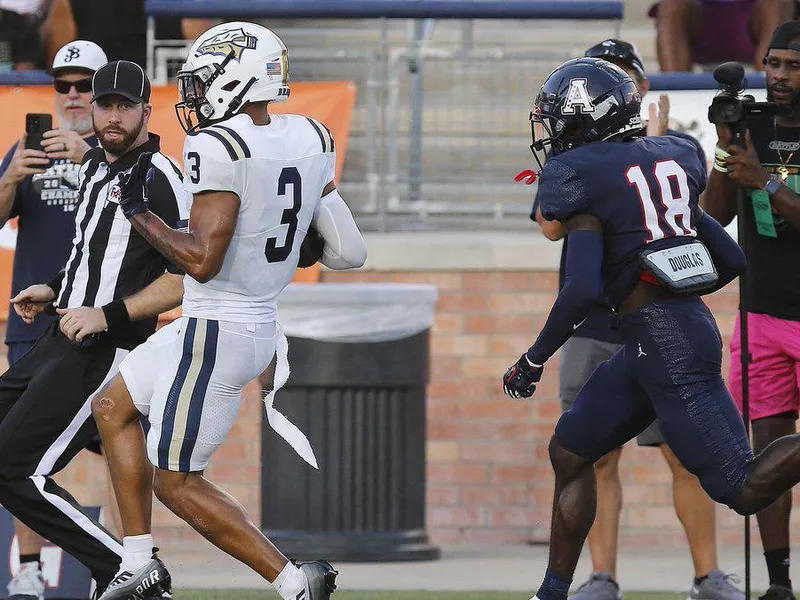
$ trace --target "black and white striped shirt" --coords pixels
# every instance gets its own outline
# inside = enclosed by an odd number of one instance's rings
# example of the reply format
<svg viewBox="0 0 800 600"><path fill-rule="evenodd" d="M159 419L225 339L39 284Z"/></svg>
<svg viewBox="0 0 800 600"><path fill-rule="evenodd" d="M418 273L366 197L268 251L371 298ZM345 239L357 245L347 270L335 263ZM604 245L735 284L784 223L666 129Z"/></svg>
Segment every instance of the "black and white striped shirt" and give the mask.
<svg viewBox="0 0 800 600"><path fill-rule="evenodd" d="M109 164L102 149L98 147L89 151L80 170L79 181L79 202L75 222L76 229L72 250L66 265L57 302L59 308L69 308L84 306L101 307L115 300L135 294L167 271L180 273L133 228L118 205L120 191L119 180L122 175L130 172L142 152L149 151L153 153L152 164L155 169L153 180L148 186L151 203L150 209L174 229L182 227L188 217L192 196L183 186L181 173L168 158L159 152L159 136L151 134L147 142ZM155 329L156 317L131 323L121 331L114 332L114 342L121 347L132 347L144 341Z"/></svg>

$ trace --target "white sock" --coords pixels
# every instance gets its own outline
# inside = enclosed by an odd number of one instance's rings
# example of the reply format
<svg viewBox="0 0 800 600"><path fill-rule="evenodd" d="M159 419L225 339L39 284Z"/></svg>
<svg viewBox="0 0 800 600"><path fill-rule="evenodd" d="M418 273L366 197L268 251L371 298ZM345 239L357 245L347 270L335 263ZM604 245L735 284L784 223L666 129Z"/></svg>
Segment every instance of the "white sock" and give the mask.
<svg viewBox="0 0 800 600"><path fill-rule="evenodd" d="M152 557L154 544L152 534L123 537L123 554L120 569L132 572L134 572L146 564Z"/></svg>
<svg viewBox="0 0 800 600"><path fill-rule="evenodd" d="M19 572L21 573L24 571L31 570L36 573L40 571L40 561L29 561L31 562L20 563Z"/></svg>
<svg viewBox="0 0 800 600"><path fill-rule="evenodd" d="M295 600L298 594L304 590L305 584L305 577L298 567L288 562L282 571L272 583L274 588L284 600Z"/></svg>

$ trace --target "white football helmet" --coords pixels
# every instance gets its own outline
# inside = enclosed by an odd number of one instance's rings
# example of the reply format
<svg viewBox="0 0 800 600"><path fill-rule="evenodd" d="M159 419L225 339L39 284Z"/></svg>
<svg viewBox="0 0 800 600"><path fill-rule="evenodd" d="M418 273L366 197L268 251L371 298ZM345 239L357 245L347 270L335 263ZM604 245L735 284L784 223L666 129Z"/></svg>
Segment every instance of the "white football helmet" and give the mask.
<svg viewBox="0 0 800 600"><path fill-rule="evenodd" d="M186 61L177 75L180 102L175 106L178 118L186 132L224 120L236 114L246 102L268 101L275 102L287 99L289 95L289 70L287 48L279 37L267 28L248 22L229 22L211 28L200 36L191 47Z"/></svg>

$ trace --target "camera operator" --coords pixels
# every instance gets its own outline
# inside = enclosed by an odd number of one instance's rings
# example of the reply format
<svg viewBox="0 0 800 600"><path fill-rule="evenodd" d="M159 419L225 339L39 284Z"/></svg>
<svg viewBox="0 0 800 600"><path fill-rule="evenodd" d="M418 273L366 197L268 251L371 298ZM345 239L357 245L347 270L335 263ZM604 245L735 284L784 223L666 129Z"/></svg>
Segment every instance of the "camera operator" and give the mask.
<svg viewBox="0 0 800 600"><path fill-rule="evenodd" d="M800 370L800 241L800 178L800 21L788 21L775 30L765 59L768 99L777 105L777 114L751 114L745 118L746 134L743 148L733 144L733 129L725 124L717 124L718 139L714 167L700 205L725 226L737 215L737 196L741 187L745 194L740 240L748 261L742 308L746 311L749 336L748 349L753 361L749 364L750 418L753 428L753 450L757 453L782 436L794 433L799 404L798 377ZM794 598L789 577L789 521L792 495L788 493L757 515L771 585L762 600L786 600ZM740 324L738 320L731 342L731 370L729 381L732 394L742 409L742 378L740 356Z"/></svg>

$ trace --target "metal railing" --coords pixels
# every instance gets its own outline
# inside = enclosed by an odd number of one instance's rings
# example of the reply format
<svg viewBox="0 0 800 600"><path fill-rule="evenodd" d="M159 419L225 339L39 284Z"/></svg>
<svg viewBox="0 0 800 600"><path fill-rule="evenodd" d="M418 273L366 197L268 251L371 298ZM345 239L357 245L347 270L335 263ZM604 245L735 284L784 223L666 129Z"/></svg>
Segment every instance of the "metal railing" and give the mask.
<svg viewBox="0 0 800 600"><path fill-rule="evenodd" d="M597 23L597 36L618 35L624 7L620 0L363 0L254 0L236 4L226 0L145 0L148 21L148 69L156 83L163 83L187 50L187 42L155 39L154 17L269 19L264 24L280 34L288 46L293 81L353 80L359 89L345 164L339 184L363 227L380 230L419 228L509 226L509 222L525 226L534 190L513 182L514 174L531 165L528 114L534 86L550 69L581 50L569 36L557 35L541 20L580 22L583 30ZM543 41L554 51L542 54Z"/></svg>

